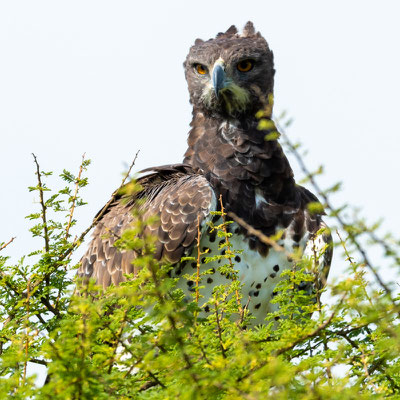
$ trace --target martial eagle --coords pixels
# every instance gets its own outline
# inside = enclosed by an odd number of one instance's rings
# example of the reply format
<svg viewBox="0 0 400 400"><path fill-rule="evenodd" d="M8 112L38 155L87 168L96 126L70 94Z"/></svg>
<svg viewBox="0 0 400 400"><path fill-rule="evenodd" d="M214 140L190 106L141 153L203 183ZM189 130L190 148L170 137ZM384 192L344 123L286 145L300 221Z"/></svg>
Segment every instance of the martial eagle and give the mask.
<svg viewBox="0 0 400 400"><path fill-rule="evenodd" d="M201 230L200 249L210 249L211 255L220 252L219 239L209 228L208 222L213 218L212 212L220 209L220 197L225 210L240 217L246 224L231 224L231 241L233 248L245 250L233 260L243 287L243 301L255 318L255 323L262 323L267 313L275 308L270 302L275 287L283 270L291 267L292 263L286 252L279 252L267 245L244 227L249 225L268 237L283 230L282 243L287 252L292 253L295 248L310 254L314 248L321 249L330 241L329 234L315 235L324 225L321 215L309 212L307 204L318 200L311 192L295 183L291 167L277 140L265 140L266 132L259 129L258 111L265 108L265 100L273 94L274 74L273 54L264 38L254 28L250 21L239 34L235 26L207 41L196 39L183 65L193 108L193 117L188 138L188 148L184 156L183 163L152 168L139 182L143 191L129 198L117 197L98 223L78 273L81 277L92 278L105 288L112 284L117 285L126 279L125 274L135 273L132 263L135 252L121 252L113 245L117 237L130 226L134 218L131 212L138 197L147 199L143 207L146 216L159 215L159 224L149 227L157 239L154 258L174 264L173 277L194 273L196 262L180 261L183 256L197 255L195 244L198 224ZM201 271L210 269L214 272L202 282L204 299L209 297L215 285L227 282L226 275L220 273L218 261L201 266ZM319 280L324 283L328 274L332 252L327 250L319 261ZM177 283L189 296L194 282L181 278Z"/></svg>

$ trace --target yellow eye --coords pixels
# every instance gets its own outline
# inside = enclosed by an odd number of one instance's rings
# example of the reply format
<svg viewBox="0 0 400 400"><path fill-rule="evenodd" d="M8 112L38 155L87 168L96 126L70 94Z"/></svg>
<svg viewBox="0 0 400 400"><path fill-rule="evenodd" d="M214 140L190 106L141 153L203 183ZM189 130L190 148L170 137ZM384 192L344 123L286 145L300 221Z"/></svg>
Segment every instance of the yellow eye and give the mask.
<svg viewBox="0 0 400 400"><path fill-rule="evenodd" d="M195 65L195 69L200 75L204 75L208 73L208 68L201 64L197 64Z"/></svg>
<svg viewBox="0 0 400 400"><path fill-rule="evenodd" d="M248 60L243 60L238 63L237 65L237 69L241 72L246 72L250 71L253 67L254 65L254 61L252 60L246 59Z"/></svg>

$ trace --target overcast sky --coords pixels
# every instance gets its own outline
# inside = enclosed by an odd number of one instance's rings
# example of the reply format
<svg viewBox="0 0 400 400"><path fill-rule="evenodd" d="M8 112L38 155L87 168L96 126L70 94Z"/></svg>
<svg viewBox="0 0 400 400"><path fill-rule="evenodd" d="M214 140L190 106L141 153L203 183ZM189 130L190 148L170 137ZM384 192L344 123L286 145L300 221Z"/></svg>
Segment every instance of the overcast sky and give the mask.
<svg viewBox="0 0 400 400"><path fill-rule="evenodd" d="M37 247L39 242L30 238L25 215L38 210L37 195L28 192L27 187L35 184L34 166L31 153L36 153L42 169L59 173L65 168L76 172L83 152L94 161L89 171L90 185L83 194L90 204L80 211L78 230L86 228L120 182L121 174L140 149L136 170L160 164L180 162L185 149L191 113L182 64L189 48L197 37L207 39L234 24L241 28L250 19L267 40L274 52L276 65L275 112L287 111L294 121L288 132L293 139L301 141L308 150L307 162L312 168L324 163L327 172L321 181L324 186L343 180L343 192L335 198L338 204L343 201L360 207L369 219L386 218L385 226L397 234L399 222L399 126L398 122L400 83L400 6L398 1L298 1L188 1L26 1L0 1L0 132L1 208L0 242L17 237L7 253L16 258ZM291 161L297 176L299 167Z"/></svg>

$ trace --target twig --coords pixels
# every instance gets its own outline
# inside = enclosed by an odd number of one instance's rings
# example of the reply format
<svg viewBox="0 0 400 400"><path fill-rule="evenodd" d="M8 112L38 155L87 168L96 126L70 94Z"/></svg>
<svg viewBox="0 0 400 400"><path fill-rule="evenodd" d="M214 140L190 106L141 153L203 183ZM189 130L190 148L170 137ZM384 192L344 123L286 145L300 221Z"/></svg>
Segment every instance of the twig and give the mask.
<svg viewBox="0 0 400 400"><path fill-rule="evenodd" d="M228 259L232 272L234 268L231 255L232 255L231 248L231 246L226 226L226 215L227 215L224 208L222 199L222 195L220 195L219 199L220 203L222 218L223 222L222 227L225 237L225 239L228 251ZM243 322L244 316L244 311L242 306L238 289L236 287L235 292L236 300L238 307L240 317L239 322L240 325ZM237 281L237 277L235 273L233 273L233 281Z"/></svg>
<svg viewBox="0 0 400 400"><path fill-rule="evenodd" d="M305 340L312 338L316 336L324 329L330 324L336 314L336 313L343 302L347 294L345 293L342 297L334 310L330 316L325 322L320 325L312 332L297 339L291 344L280 349L276 352L276 355L279 355L293 348L298 344L304 341Z"/></svg>
<svg viewBox="0 0 400 400"><path fill-rule="evenodd" d="M147 382L143 385L140 387L139 392L147 390L150 388L158 385L165 389L166 387L156 376L156 375L149 371L146 372L150 375L149 376L153 379L153 381Z"/></svg>
<svg viewBox="0 0 400 400"><path fill-rule="evenodd" d="M26 380L27 364L28 360L29 340L29 324L30 304L29 302L30 298L30 277L28 280L27 286L26 307L26 314L25 325L26 333L25 352L25 356L23 372L23 384L24 386Z"/></svg>
<svg viewBox="0 0 400 400"><path fill-rule="evenodd" d="M308 169L305 164L301 156L294 145L290 141L287 135L282 127L276 122L276 126L277 126L289 149L296 159L302 171L305 175L308 178L320 197L322 198L326 207L332 212L336 211L332 205L327 196L321 189L317 183L312 173ZM347 231L350 239L355 246L362 258L364 263L369 269L372 273L379 284L385 291L389 297L392 303L395 303L391 290L385 283L377 272L375 268L370 261L365 251L352 232L345 229L349 226L338 213L334 216L343 229Z"/></svg>
<svg viewBox="0 0 400 400"><path fill-rule="evenodd" d="M278 356L288 351L293 349L295 346L308 339L310 339L318 335L322 331L330 324L340 307L346 297L347 293L345 293L342 297L330 316L325 322L320 325L312 332L297 339L291 344L286 346L279 349L273 353L274 356ZM247 372L247 373L238 379L238 381L242 381L255 372L261 368L268 364L268 359L256 367Z"/></svg>
<svg viewBox="0 0 400 400"><path fill-rule="evenodd" d="M199 299L199 292L200 272L200 258L201 254L200 243L201 238L200 225L200 215L198 215L197 220L197 233L196 242L197 252L196 273L196 286L195 291L196 289L195 295L196 303L198 303Z"/></svg>
<svg viewBox="0 0 400 400"><path fill-rule="evenodd" d="M295 254L287 252L287 251L284 247L279 245L278 243L267 236L260 231L256 229L232 211L228 212L228 216L232 217L232 219L247 230L250 235L254 235L262 242L267 245L272 247L275 251L283 252L287 256L295 260Z"/></svg>
<svg viewBox="0 0 400 400"><path fill-rule="evenodd" d="M72 204L70 208L70 211L69 218L66 230L65 238L67 241L69 234L69 229L70 229L73 216L75 208L76 201L79 188L79 185L81 177L83 170L83 165L85 157L85 152L82 156L82 161L80 166L78 175L76 179L74 196L73 196L72 200Z"/></svg>
<svg viewBox="0 0 400 400"><path fill-rule="evenodd" d="M113 194L111 198L96 216L93 220L90 226L85 230L82 233L78 238L78 239L74 241L70 248L61 255L58 260L59 262L63 260L71 254L74 249L80 245L88 233L93 227L97 225L98 221L101 219L108 209L108 208L115 200L120 190L124 185L127 178L129 177L131 170L135 164L140 150L138 150L126 174L125 174L119 187Z"/></svg>
<svg viewBox="0 0 400 400"><path fill-rule="evenodd" d="M47 208L44 201L43 188L41 180L41 176L39 164L36 157L34 153L32 153L36 167L37 171L36 172L38 178L39 188L40 202L42 209L42 215L44 234L45 245L45 249L48 254L49 251L49 240L47 223L46 216L46 210Z"/></svg>
<svg viewBox="0 0 400 400"><path fill-rule="evenodd" d="M222 332L220 324L219 316L218 311L218 302L215 302L215 310L217 326L217 330L220 346L223 358L226 358L226 350L224 347L222 337Z"/></svg>
<svg viewBox="0 0 400 400"><path fill-rule="evenodd" d="M113 353L109 362L108 374L110 374L112 370L113 365L115 361L115 359L117 352L118 345L121 341L122 336L127 320L127 315L130 310L126 309L122 320L120 324L119 330L116 337L115 345L113 351Z"/></svg>
<svg viewBox="0 0 400 400"><path fill-rule="evenodd" d="M12 237L8 242L1 245L0 247L0 251L4 249L15 240L16 237Z"/></svg>

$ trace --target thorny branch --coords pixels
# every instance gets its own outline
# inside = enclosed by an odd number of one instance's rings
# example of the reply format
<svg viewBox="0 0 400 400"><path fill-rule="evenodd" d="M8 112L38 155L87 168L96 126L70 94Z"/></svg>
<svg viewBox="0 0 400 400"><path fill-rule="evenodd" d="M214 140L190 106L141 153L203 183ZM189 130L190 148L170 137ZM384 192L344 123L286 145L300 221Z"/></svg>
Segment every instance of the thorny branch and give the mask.
<svg viewBox="0 0 400 400"><path fill-rule="evenodd" d="M32 153L33 158L36 165L36 173L38 181L38 186L40 198L40 202L42 209L43 230L44 230L45 249L48 254L49 251L49 239L47 221L46 214L46 210L47 208L44 200L43 189L41 178L41 174L39 164L36 157L34 153Z"/></svg>
<svg viewBox="0 0 400 400"><path fill-rule="evenodd" d="M138 150L128 170L124 176L118 189L115 191L110 199L93 220L90 226L82 232L82 233L73 243L68 250L67 250L60 256L58 260L59 262L63 260L71 254L74 249L80 245L90 230L94 227L107 211L109 206L114 202L119 192L124 185L131 172L132 169L136 162L140 150Z"/></svg>
<svg viewBox="0 0 400 400"><path fill-rule="evenodd" d="M217 327L217 330L219 342L223 358L226 358L226 350L223 343L222 335L222 331L220 323L220 319L218 311L218 303L216 300L215 305L215 311Z"/></svg>
<svg viewBox="0 0 400 400"><path fill-rule="evenodd" d="M67 240L69 236L69 229L70 229L75 207L77 196L79 190L79 186L84 165L85 155L84 153L82 156L82 161L80 166L78 175L76 179L75 186L75 191L72 200L72 204L70 208L70 211L69 218L66 230L65 239Z"/></svg>
<svg viewBox="0 0 400 400"><path fill-rule="evenodd" d="M296 147L289 139L283 128L276 122L275 123L287 146L296 159L302 171L317 192L318 196L322 198L327 209L331 211L335 218L343 229L348 233L350 239L361 256L364 263L372 273L379 284L385 291L392 303L395 303L392 292L388 285L384 282L371 262L366 252L355 236L349 228L349 224L346 223L339 213L335 212L335 209L328 198L328 197L320 187L316 181L314 175L310 172L298 151Z"/></svg>
<svg viewBox="0 0 400 400"><path fill-rule="evenodd" d="M233 212L228 212L228 216L232 217L232 219L248 231L249 234L257 237L262 242L267 245L272 247L275 251L281 252L292 259L296 261L296 255L287 251L284 247L280 245L274 240L264 234L259 230L255 229L254 227L249 224L243 219Z"/></svg>
<svg viewBox="0 0 400 400"><path fill-rule="evenodd" d="M332 321L338 311L348 293L345 293L341 298L339 302L327 320L321 324L313 331L297 339L289 345L282 347L275 351L273 355L278 356L283 354L291 350L296 346L306 340L313 338L317 336L326 328L327 328ZM250 370L244 375L239 378L238 377L238 381L242 381L258 370L262 368L268 364L268 360L265 360L255 367Z"/></svg>
<svg viewBox="0 0 400 400"><path fill-rule="evenodd" d="M224 208L222 199L222 195L221 194L219 199L220 203L222 218L223 222L222 226L225 237L226 244L228 252L228 258L230 266L232 271L234 270L234 266L232 261L232 257L231 244L229 240L229 238L226 226L226 213ZM239 325L243 322L245 310L243 308L241 304L240 295L238 290L236 287L235 291L236 301L238 306L239 316L240 314ZM233 281L237 281L237 277L236 274L233 274Z"/></svg>

